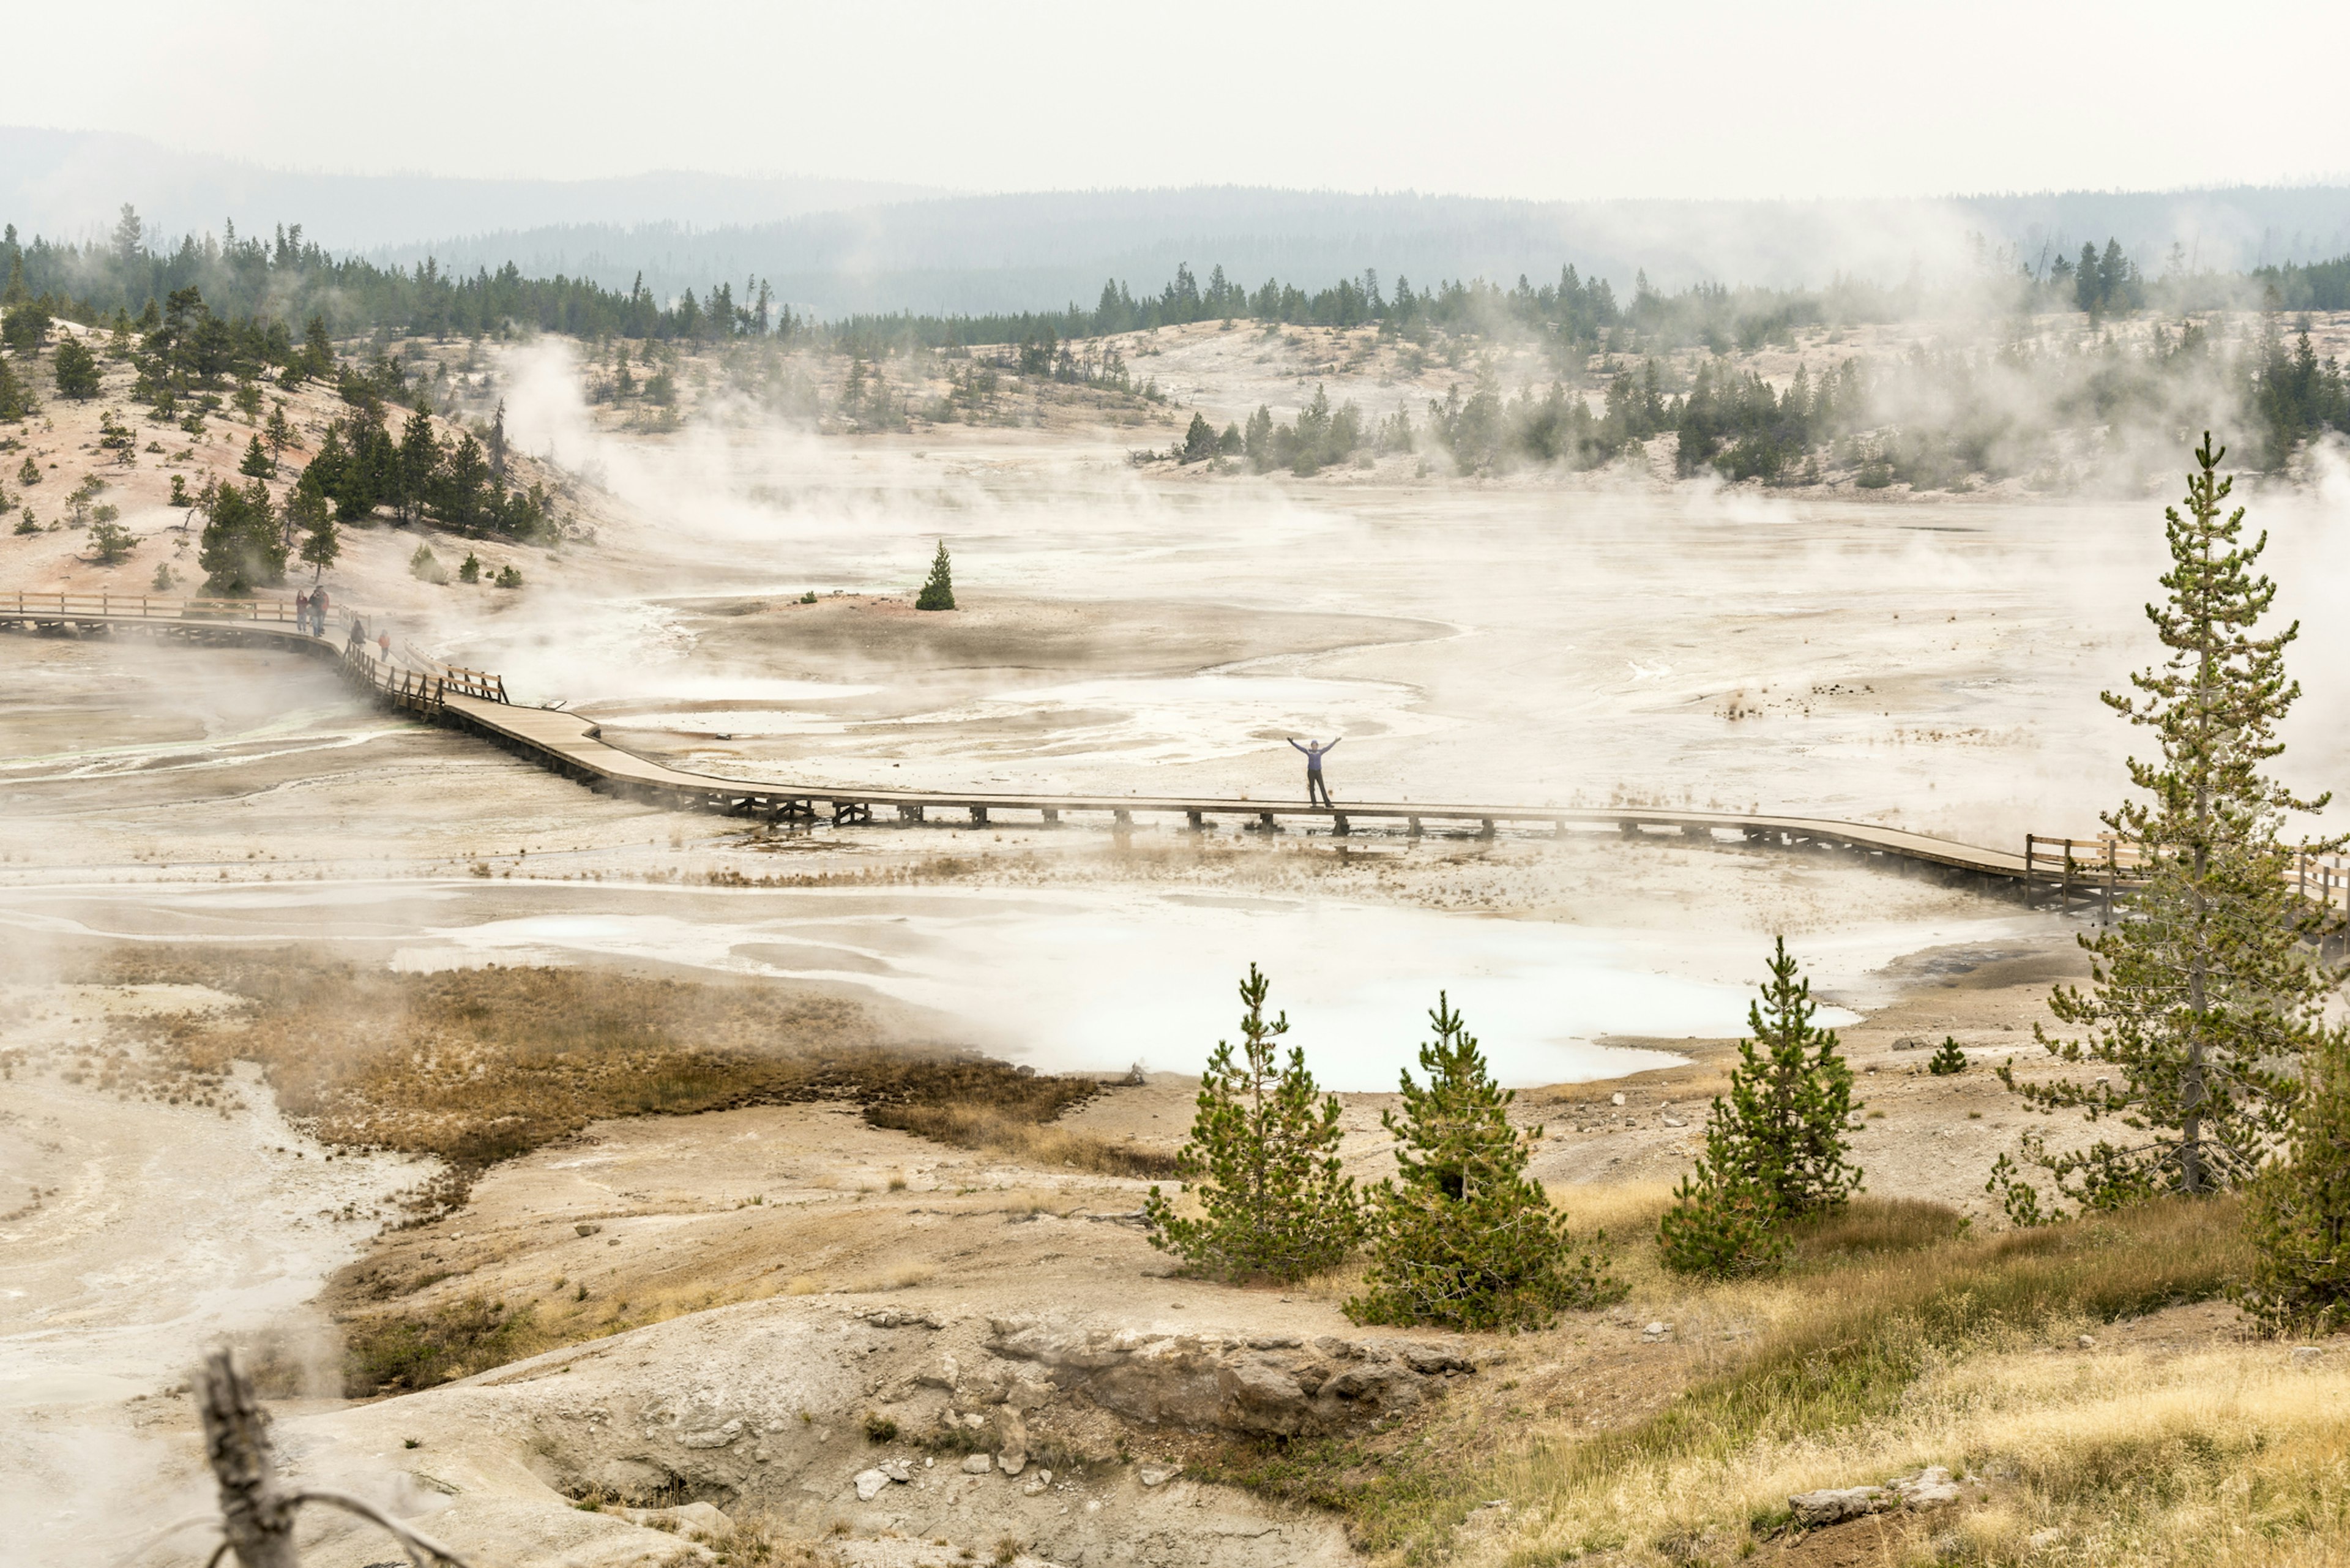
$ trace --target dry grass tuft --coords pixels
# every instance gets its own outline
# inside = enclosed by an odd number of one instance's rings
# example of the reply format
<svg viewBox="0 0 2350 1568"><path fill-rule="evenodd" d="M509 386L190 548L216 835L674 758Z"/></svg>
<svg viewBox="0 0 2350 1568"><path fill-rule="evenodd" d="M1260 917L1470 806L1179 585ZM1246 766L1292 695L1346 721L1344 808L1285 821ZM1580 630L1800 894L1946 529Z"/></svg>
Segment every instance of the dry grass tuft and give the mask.
<svg viewBox="0 0 2350 1568"><path fill-rule="evenodd" d="M1689 1386L1661 1412L1627 1427L1591 1432L1565 1414L1526 1411L1497 1446L1492 1424L1473 1416L1372 1449L1343 1443L1295 1449L1232 1466L1230 1478L1346 1511L1359 1544L1376 1552L1468 1563L1552 1563L1605 1552L1629 1562L1732 1561L1781 1524L1788 1494L1818 1487L1876 1483L1930 1463L2005 1477L2012 1527L1986 1516L1939 1544L1946 1561L2021 1562L2031 1532L2056 1525L2110 1543L2106 1554L2039 1552L2035 1562L2198 1562L2181 1541L2218 1553L2200 1561L2335 1562L2299 1548L2261 1558L2229 1532L2260 1527L2308 1546L2350 1520L2350 1407L2337 1402L2350 1366L2296 1385L2280 1347L2244 1348L2163 1363L2158 1376L2139 1355L2080 1357L2072 1342L2082 1327L2218 1295L2245 1262L2237 1202L2164 1203L2045 1230L1979 1237L1957 1234L1956 1216L1930 1205L1869 1202L1805 1235L1788 1277L1720 1287L1654 1282L1680 1293L1659 1309L1672 1318L1737 1317L1765 1324L1752 1351ZM1658 1201L1655 1192L1580 1193L1577 1215L1631 1220ZM1511 1503L1508 1514L1461 1530L1492 1499Z"/></svg>
<svg viewBox="0 0 2350 1568"><path fill-rule="evenodd" d="M1175 1174L1174 1156L1035 1119L1023 1109L969 1103L935 1103L869 1106L865 1116L874 1125L910 1132L957 1147L984 1151L1034 1166L1055 1167L1117 1177L1165 1180Z"/></svg>

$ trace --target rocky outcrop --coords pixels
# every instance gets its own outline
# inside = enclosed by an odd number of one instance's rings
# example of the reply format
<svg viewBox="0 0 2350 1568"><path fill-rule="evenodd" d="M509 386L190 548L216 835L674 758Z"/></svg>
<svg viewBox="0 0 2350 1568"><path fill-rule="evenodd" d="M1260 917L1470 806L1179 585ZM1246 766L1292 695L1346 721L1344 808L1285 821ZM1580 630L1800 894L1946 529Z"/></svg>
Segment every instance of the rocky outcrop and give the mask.
<svg viewBox="0 0 2350 1568"><path fill-rule="evenodd" d="M996 1367L973 1369L958 1382L964 1387L999 1386L998 1402L1034 1409L1055 1393L1079 1393L1098 1407L1140 1423L1267 1436L1319 1436L1341 1432L1416 1407L1444 1379L1475 1372L1475 1361L1464 1343L1260 1335L1240 1338L1075 1326L1032 1319L993 1320L986 1345Z"/></svg>

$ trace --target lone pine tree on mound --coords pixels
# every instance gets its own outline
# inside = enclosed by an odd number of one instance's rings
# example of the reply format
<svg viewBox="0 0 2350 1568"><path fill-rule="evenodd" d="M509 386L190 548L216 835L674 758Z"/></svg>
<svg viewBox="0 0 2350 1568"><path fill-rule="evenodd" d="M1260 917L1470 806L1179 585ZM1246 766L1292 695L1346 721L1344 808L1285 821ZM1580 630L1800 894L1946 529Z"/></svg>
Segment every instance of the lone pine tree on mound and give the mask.
<svg viewBox="0 0 2350 1568"><path fill-rule="evenodd" d="M1340 1106L1335 1096L1321 1095L1298 1049L1292 1047L1285 1069L1277 1064L1278 1040L1288 1030L1284 1013L1268 1023L1263 1012L1270 983L1253 963L1239 989L1245 1008L1240 1060L1228 1042L1220 1042L1203 1075L1191 1137L1178 1157L1178 1172L1203 1211L1199 1219L1182 1216L1155 1185L1143 1207L1152 1245L1178 1252L1195 1272L1227 1278L1265 1277L1286 1282L1327 1271L1346 1258L1360 1237L1360 1214L1352 1179L1343 1175L1338 1156Z"/></svg>
<svg viewBox="0 0 2350 1568"><path fill-rule="evenodd" d="M2019 1225L2059 1218L2067 1203L2103 1210L2160 1194L2204 1195L2248 1181L2283 1137L2299 1085L2296 1064L2327 1038L2323 1012L2343 971L2311 957L2302 944L2334 928L2333 912L2299 897L2293 879L2296 855L2338 849L2339 838L2290 845L2279 836L2285 812L2321 810L2328 796L2302 801L2261 771L2283 750L2274 732L2299 693L2282 661L2298 624L2264 638L2253 633L2276 589L2256 568L2267 537L2242 544L2243 508L2221 514L2232 485L2207 431L2184 503L2165 512L2171 567L2159 580L2168 597L2146 610L2169 656L2163 665L2131 675L2137 696L2105 694L2104 701L2131 722L2155 731L2159 758L2127 763L2132 784L2145 795L2103 816L2109 829L2139 846L2146 881L2118 923L2081 942L2093 956L2091 990L2059 988L2050 1011L2083 1037L2056 1039L2036 1025L2035 1035L2057 1063L2113 1068L2094 1083L2019 1081L2011 1060L2000 1075L2032 1110L2080 1112L2087 1125L2116 1124L2127 1133L2053 1151L2038 1130L2023 1135L2020 1160L2002 1155L1987 1185ZM2046 1177L2045 1192L2024 1173L2028 1166Z"/></svg>
<svg viewBox="0 0 2350 1568"><path fill-rule="evenodd" d="M1757 1272L1774 1264L1784 1250L1784 1223L1841 1205L1861 1186L1862 1171L1846 1161L1846 1125L1854 1109L1851 1068L1839 1057L1837 1035L1813 1023L1817 1009L1782 937L1775 943L1769 981L1750 1008L1749 1033L1725 1096L1713 1101L1707 1126L1705 1152L1659 1224L1664 1262L1678 1272L1715 1276Z"/></svg>
<svg viewBox="0 0 2350 1568"><path fill-rule="evenodd" d="M951 610L956 607L951 577L951 558L942 539L938 544L928 578L918 595L915 607L919 611Z"/></svg>
<svg viewBox="0 0 2350 1568"><path fill-rule="evenodd" d="M1512 1127L1506 1113L1515 1096L1494 1084L1474 1038L1444 995L1430 1016L1437 1036L1419 1052L1426 1086L1401 1073L1402 1116L1383 1111L1383 1127L1399 1140L1397 1177L1371 1189L1371 1264L1362 1293L1345 1303L1347 1315L1357 1323L1440 1324L1464 1330L1540 1327L1564 1308L1596 1305L1624 1293L1587 1252L1574 1252L1565 1217L1524 1170L1541 1130Z"/></svg>
<svg viewBox="0 0 2350 1568"><path fill-rule="evenodd" d="M1953 1036L1946 1035L1944 1042L1928 1062L1929 1072L1934 1075L1952 1075L1963 1073L1968 1066L1968 1060Z"/></svg>

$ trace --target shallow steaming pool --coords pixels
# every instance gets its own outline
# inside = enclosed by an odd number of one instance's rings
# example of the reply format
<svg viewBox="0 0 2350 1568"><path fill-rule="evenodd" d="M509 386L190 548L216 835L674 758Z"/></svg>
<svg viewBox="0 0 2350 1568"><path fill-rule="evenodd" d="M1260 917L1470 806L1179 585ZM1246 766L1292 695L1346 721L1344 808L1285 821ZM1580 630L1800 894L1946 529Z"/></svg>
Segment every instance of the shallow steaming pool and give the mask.
<svg viewBox="0 0 2350 1568"><path fill-rule="evenodd" d="M1611 1034L1662 1040L1738 1035L1766 953L1755 939L1470 916L1338 900L1139 890L740 890L466 881L23 889L0 919L29 930L194 942L302 939L369 949L411 969L635 958L718 972L836 982L953 1016L960 1039L1043 1071L1120 1069L1138 1060L1152 1070L1197 1071L1219 1038L1237 1038L1235 984L1252 961L1263 966L1317 1076L1334 1089L1390 1090L1428 1034L1426 1014L1443 988L1468 1019L1501 1080L1517 1085L1616 1076L1672 1063L1670 1054L1602 1044ZM1817 987L1864 1004L1869 974L1898 955L1950 942L2002 940L2028 916L1880 922L1798 945ZM1851 1022L1854 1014L1828 1007L1826 1022Z"/></svg>

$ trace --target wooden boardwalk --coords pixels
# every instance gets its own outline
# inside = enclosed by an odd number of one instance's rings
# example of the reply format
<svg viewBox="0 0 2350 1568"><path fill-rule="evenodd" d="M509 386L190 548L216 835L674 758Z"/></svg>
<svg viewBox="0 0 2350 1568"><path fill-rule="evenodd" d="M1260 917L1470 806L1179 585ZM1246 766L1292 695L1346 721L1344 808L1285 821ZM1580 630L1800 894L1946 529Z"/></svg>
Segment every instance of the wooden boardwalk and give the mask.
<svg viewBox="0 0 2350 1568"><path fill-rule="evenodd" d="M1818 849L2017 886L2031 898L2043 890L2060 907L2104 903L2133 884L2123 857L2104 842L2028 837L2022 854L1885 826L1795 815L1725 813L1637 806L1581 808L1479 803L1347 802L1328 808L1293 802L1205 797L880 790L728 777L675 768L608 744L594 722L575 713L511 703L498 677L411 657L385 658L359 637L358 621L339 641L303 630L289 601L0 594L0 626L59 632L133 629L200 640L261 642L329 661L386 704L467 731L598 792L650 804L780 823L837 825L1092 821L1124 828L1141 819L1200 828L1219 822L1273 831L1292 823L1346 836L1367 824L1415 835L1436 827L1491 837L1502 829L1596 830ZM2341 902L2350 879L2329 866L2316 897Z"/></svg>

